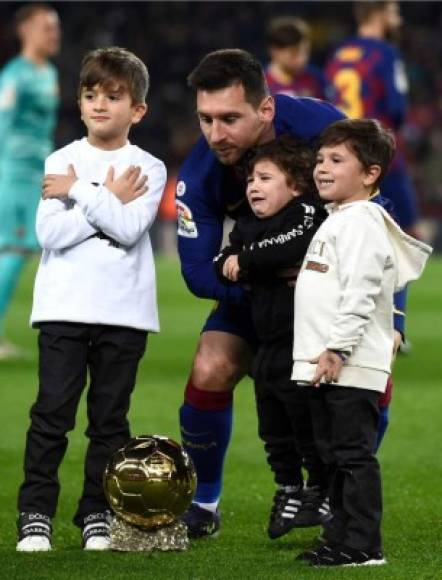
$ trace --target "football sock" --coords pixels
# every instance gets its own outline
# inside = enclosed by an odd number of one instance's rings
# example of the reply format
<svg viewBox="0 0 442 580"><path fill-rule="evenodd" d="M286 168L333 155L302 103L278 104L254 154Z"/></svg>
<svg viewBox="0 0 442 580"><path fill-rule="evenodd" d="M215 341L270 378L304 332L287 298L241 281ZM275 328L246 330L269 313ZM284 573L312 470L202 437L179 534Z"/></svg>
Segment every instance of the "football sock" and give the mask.
<svg viewBox="0 0 442 580"><path fill-rule="evenodd" d="M0 253L0 338L4 337L4 323L7 310L12 298L13 293L17 284L22 268L25 262L25 258L23 255L15 253Z"/></svg>
<svg viewBox="0 0 442 580"><path fill-rule="evenodd" d="M189 381L185 393L185 400L180 410L180 422L183 446L190 456L195 466L197 474L197 490L193 501L204 507L204 504L216 504L220 496L222 484L222 475L224 459L230 439L232 427L232 392L212 392L200 390Z"/></svg>
<svg viewBox="0 0 442 580"><path fill-rule="evenodd" d="M376 447L376 451L378 451L388 426L389 422L389 406L384 406L379 408L379 418L377 438Z"/></svg>

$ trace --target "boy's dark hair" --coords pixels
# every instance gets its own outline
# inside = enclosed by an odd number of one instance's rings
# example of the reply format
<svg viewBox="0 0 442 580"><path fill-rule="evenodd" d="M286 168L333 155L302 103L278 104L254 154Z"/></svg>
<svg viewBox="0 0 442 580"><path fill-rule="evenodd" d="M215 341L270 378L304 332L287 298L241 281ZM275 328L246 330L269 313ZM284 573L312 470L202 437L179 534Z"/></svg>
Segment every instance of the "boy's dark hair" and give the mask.
<svg viewBox="0 0 442 580"><path fill-rule="evenodd" d="M354 2L353 7L353 11L355 19L358 25L362 24L369 20L374 13L384 10L388 4L390 4L395 0L388 0L384 1L376 0L366 0L364 1L360 1Z"/></svg>
<svg viewBox="0 0 442 580"><path fill-rule="evenodd" d="M82 62L78 92L79 99L83 89L92 89L95 85L99 85L105 88L111 88L115 83L115 81L122 83L128 91L132 99L132 102L136 104L145 102L149 86L149 75L146 67L142 61L133 53L123 48L117 47L109 47L94 50L88 53L84 58Z"/></svg>
<svg viewBox="0 0 442 580"><path fill-rule="evenodd" d="M266 43L269 48L276 48L281 49L289 47L296 46L309 39L310 32L308 24L300 19L287 16L276 18L271 21L266 31Z"/></svg>
<svg viewBox="0 0 442 580"><path fill-rule="evenodd" d="M381 172L374 186L375 189L387 172L390 164L394 156L396 148L395 140L392 132L383 126L379 121L372 119L343 119L332 124L323 131L319 138L319 147L325 146L326 147L345 143L356 156L366 171L371 165L379 165L381 168Z"/></svg>
<svg viewBox="0 0 442 580"><path fill-rule="evenodd" d="M32 18L36 13L41 12L55 12L54 8L47 4L43 3L39 3L35 3L27 4L23 6L16 11L14 15L14 28L17 33L22 24Z"/></svg>
<svg viewBox="0 0 442 580"><path fill-rule="evenodd" d="M257 107L269 93L262 65L254 56L245 50L237 49L222 49L207 54L189 75L187 80L190 87L196 90L214 91L241 84L244 88L246 101Z"/></svg>
<svg viewBox="0 0 442 580"><path fill-rule="evenodd" d="M292 137L287 135L283 135L270 142L269 142L254 150L248 164L248 173L250 174L257 163L262 160L268 160L275 164L286 176L289 183L293 183L301 194L309 193L316 194L316 187L313 178L313 171L315 166L316 158L314 149L304 141Z"/></svg>

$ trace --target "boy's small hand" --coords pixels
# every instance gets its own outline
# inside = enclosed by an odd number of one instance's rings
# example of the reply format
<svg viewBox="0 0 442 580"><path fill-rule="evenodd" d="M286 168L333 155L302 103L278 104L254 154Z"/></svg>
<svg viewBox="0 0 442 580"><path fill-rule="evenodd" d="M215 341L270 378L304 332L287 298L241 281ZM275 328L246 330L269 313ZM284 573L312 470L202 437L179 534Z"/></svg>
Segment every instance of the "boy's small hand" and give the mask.
<svg viewBox="0 0 442 580"><path fill-rule="evenodd" d="M115 171L111 165L107 173L104 185L124 204L126 204L145 194L148 190L147 181L147 176L141 174L141 167L130 166L117 178L114 177Z"/></svg>
<svg viewBox="0 0 442 580"><path fill-rule="evenodd" d="M73 165L68 165L68 175L50 174L45 175L43 179L42 194L42 199L61 198L67 198L70 189L77 179L77 178Z"/></svg>
<svg viewBox="0 0 442 580"><path fill-rule="evenodd" d="M320 387L322 377L326 383L332 383L338 380L344 363L341 357L333 351L326 350L318 357L311 360L310 363L317 363L316 373L310 383L316 387Z"/></svg>
<svg viewBox="0 0 442 580"><path fill-rule="evenodd" d="M238 261L238 255L230 255L225 262L223 266L223 275L228 279L233 282L237 282L240 269Z"/></svg>

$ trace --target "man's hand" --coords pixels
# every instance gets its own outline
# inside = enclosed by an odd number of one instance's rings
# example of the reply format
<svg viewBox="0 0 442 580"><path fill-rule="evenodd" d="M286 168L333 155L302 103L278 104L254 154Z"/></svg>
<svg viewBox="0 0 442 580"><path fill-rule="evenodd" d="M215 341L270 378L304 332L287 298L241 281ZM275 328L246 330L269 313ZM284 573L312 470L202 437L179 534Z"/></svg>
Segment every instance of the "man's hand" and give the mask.
<svg viewBox="0 0 442 580"><path fill-rule="evenodd" d="M344 363L341 357L336 353L330 350L326 350L316 358L311 360L312 363L317 363L317 367L313 379L311 380L311 384L316 387L320 387L321 380L323 377L326 383L331 383L335 382L339 379L340 373Z"/></svg>
<svg viewBox="0 0 442 580"><path fill-rule="evenodd" d="M148 190L147 181L147 176L141 174L141 167L130 166L117 178L114 177L115 171L111 165L107 173L104 185L124 204L126 204L145 194Z"/></svg>
<svg viewBox="0 0 442 580"><path fill-rule="evenodd" d="M43 177L42 196L43 199L48 199L57 198L59 199L67 197L70 189L77 179L77 178L73 165L68 165L68 175L48 174Z"/></svg>
<svg viewBox="0 0 442 580"><path fill-rule="evenodd" d="M233 282L237 282L240 269L238 261L238 255L230 255L226 260L223 266L223 275L228 279Z"/></svg>

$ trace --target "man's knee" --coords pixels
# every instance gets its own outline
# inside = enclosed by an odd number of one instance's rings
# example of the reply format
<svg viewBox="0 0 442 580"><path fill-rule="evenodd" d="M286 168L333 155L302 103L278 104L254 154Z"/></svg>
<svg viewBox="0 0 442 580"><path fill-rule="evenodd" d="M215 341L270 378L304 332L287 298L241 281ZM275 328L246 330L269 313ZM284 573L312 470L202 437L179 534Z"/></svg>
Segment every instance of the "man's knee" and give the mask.
<svg viewBox="0 0 442 580"><path fill-rule="evenodd" d="M206 337L203 335L198 346L193 365L191 379L194 385L201 390L212 391L223 391L232 390L235 386L247 372L250 362L250 352L246 343L237 337L225 334L217 343L215 336Z"/></svg>

